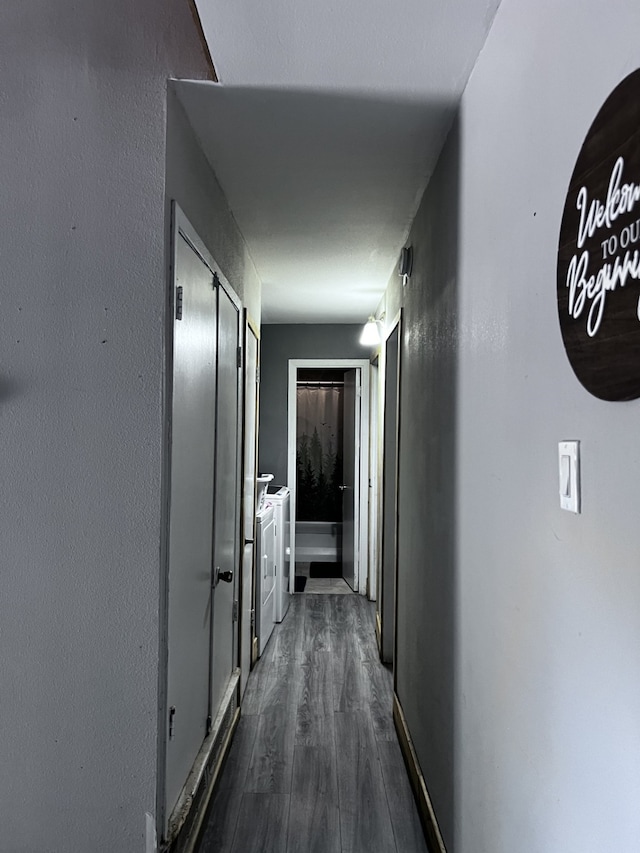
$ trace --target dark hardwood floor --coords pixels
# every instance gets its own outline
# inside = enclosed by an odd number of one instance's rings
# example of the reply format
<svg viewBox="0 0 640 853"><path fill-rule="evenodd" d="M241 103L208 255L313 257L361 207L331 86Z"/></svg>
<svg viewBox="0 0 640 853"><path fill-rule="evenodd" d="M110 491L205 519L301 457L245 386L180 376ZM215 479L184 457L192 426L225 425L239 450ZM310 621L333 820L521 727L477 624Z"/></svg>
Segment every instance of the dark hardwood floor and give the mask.
<svg viewBox="0 0 640 853"><path fill-rule="evenodd" d="M374 606L360 595L301 595L294 596L287 617L275 630L264 654L250 676L242 707L242 714L224 770L212 799L199 853L428 853L392 720L392 675L380 662L374 636Z"/></svg>

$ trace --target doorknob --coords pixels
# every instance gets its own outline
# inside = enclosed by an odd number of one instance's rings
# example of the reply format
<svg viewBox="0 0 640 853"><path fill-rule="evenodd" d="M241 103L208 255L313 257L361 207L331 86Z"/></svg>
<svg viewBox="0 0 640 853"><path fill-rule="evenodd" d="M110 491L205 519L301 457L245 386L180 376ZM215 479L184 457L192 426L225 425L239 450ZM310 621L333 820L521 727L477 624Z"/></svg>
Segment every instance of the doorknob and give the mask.
<svg viewBox="0 0 640 853"><path fill-rule="evenodd" d="M231 583L233 579L233 570L228 570L224 571L217 567L216 566L215 573L215 580L216 584L221 581L223 581L227 583Z"/></svg>
<svg viewBox="0 0 640 853"><path fill-rule="evenodd" d="M339 485L338 489L339 488L342 491L344 491L348 489L350 487L347 485Z"/></svg>

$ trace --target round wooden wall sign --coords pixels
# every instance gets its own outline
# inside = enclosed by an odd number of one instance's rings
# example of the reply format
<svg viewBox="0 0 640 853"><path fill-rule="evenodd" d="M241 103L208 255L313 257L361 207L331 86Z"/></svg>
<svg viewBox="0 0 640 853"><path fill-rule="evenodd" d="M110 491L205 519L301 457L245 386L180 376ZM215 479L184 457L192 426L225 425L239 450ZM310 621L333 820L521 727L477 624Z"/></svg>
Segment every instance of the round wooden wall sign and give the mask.
<svg viewBox="0 0 640 853"><path fill-rule="evenodd" d="M568 358L578 379L589 392L601 399L611 401L631 400L640 397L640 72L639 68L623 80L606 100L590 128L577 160L566 198L560 233L557 270L557 296L561 331Z"/></svg>

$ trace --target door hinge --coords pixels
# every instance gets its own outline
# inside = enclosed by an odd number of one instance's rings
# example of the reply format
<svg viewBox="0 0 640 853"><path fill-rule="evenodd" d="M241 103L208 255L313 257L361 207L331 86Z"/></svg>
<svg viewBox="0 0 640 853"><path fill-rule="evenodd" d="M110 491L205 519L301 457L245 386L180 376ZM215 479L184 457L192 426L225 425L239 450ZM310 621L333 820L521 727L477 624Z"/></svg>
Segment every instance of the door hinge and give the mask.
<svg viewBox="0 0 640 853"><path fill-rule="evenodd" d="M175 315L177 320L182 320L183 310L183 286L179 286L176 288L176 292Z"/></svg>
<svg viewBox="0 0 640 853"><path fill-rule="evenodd" d="M256 628L255 627L255 609L250 610L250 624L252 629Z"/></svg>
<svg viewBox="0 0 640 853"><path fill-rule="evenodd" d="M238 604L238 600L234 600L233 602L232 617L232 621L236 622L237 620L238 622L238 612L239 608Z"/></svg>
<svg viewBox="0 0 640 853"><path fill-rule="evenodd" d="M213 272L212 287L214 290L219 286L220 282L217 272Z"/></svg>
<svg viewBox="0 0 640 853"><path fill-rule="evenodd" d="M237 352L237 366L238 368L242 368L242 362L243 364L242 355L242 347L238 345Z"/></svg>
<svg viewBox="0 0 640 853"><path fill-rule="evenodd" d="M174 734L175 722L175 716L176 710L175 706L171 706L169 710L169 733L168 731L169 741L173 738Z"/></svg>
<svg viewBox="0 0 640 853"><path fill-rule="evenodd" d="M207 716L206 723L206 734L209 735L212 729L212 717L210 714Z"/></svg>
<svg viewBox="0 0 640 853"><path fill-rule="evenodd" d="M260 368L259 364L256 368L256 384L259 384L260 382Z"/></svg>

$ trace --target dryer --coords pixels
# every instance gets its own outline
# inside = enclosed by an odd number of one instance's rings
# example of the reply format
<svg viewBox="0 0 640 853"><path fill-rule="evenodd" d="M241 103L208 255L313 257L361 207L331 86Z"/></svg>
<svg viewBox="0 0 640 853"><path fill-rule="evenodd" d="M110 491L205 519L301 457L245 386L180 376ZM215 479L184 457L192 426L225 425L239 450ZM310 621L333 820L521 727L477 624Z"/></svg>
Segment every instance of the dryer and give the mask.
<svg viewBox="0 0 640 853"><path fill-rule="evenodd" d="M275 624L276 579L275 574L275 524L274 509L270 502L265 502L256 515L257 526L256 545L256 553L258 561L256 576L257 581L256 592L256 633L258 640L258 656L262 654L271 635Z"/></svg>
<svg viewBox="0 0 640 853"><path fill-rule="evenodd" d="M275 604L275 616L276 622L281 622L284 618L288 609L290 600L290 489L285 486L278 487L274 486L268 490L267 500L273 504L275 521L275 553L276 575Z"/></svg>

